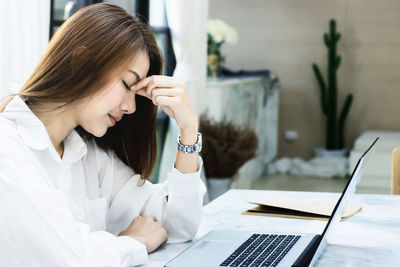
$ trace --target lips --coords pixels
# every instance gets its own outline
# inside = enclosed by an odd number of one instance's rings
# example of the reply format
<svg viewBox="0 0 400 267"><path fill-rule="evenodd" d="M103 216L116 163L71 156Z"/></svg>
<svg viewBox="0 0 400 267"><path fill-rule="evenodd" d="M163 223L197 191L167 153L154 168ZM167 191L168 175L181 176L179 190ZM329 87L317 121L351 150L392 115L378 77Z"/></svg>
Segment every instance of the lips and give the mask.
<svg viewBox="0 0 400 267"><path fill-rule="evenodd" d="M120 117L116 117L109 114L107 115L109 116L112 123L114 125L119 121L122 119Z"/></svg>

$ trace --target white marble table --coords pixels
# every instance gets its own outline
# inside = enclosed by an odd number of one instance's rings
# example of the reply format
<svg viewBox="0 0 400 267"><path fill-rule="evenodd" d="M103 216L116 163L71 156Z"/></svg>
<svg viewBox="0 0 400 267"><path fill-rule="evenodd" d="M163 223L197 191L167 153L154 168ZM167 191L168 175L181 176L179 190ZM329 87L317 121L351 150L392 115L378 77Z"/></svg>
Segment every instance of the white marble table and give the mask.
<svg viewBox="0 0 400 267"><path fill-rule="evenodd" d="M351 200L362 204L362 211L344 222L340 222L335 229L328 246L317 263L317 267L328 266L364 267L369 266L400 266L400 196L355 194ZM263 200L271 198L299 199L320 202L334 202L340 197L338 193L295 192L289 191L244 190L231 190L220 197L208 204L204 209L204 218L196 239L202 236L212 229L229 229L234 230L294 232L311 233L322 233L327 221L296 219L262 216L244 215L240 213L253 206L245 201L250 200ZM192 243L191 242L180 244L167 244L149 256L149 262L145 266L162 266L177 255Z"/></svg>

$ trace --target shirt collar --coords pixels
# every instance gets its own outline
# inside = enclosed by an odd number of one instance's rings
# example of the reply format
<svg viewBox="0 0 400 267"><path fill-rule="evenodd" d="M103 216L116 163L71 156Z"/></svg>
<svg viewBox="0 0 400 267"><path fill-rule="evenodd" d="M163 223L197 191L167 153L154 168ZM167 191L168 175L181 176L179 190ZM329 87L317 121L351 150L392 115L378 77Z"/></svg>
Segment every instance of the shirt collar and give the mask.
<svg viewBox="0 0 400 267"><path fill-rule="evenodd" d="M87 154L87 148L86 144L78 133L73 129L69 135L64 140L64 151L63 158L61 159L55 149L44 125L29 108L26 104L23 97L15 96L6 107L2 115L3 116L9 119L14 120L17 126L17 130L23 141L30 147L36 150L43 150L47 148L49 149L52 156L56 161L61 161L74 162L80 159Z"/></svg>

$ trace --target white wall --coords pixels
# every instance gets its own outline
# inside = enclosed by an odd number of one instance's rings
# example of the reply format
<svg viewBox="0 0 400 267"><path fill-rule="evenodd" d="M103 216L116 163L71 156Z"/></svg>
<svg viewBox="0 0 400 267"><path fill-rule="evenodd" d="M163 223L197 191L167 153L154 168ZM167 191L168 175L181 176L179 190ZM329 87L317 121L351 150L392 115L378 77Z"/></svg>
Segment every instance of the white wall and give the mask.
<svg viewBox="0 0 400 267"><path fill-rule="evenodd" d="M339 101L341 106L345 94L351 91L354 95L354 100L346 125L346 146L351 147L355 139L366 129L391 130L400 131L399 113L400 67L400 0L252 0L248 1L238 0L209 0L209 14L211 18L221 18L238 30L240 40L237 46L224 45L223 51L226 55L227 66L236 69L271 69L279 75L281 81L279 127L280 134L278 152L282 156L294 156L311 157L313 147L325 144L325 124L320 107L318 86L310 65L315 61L325 70L327 51L322 39L323 33L329 30L329 19L335 18L342 36L338 46L338 51L342 56L342 63L337 74L340 94ZM294 142L284 141L283 134L285 130L297 130L300 138Z"/></svg>

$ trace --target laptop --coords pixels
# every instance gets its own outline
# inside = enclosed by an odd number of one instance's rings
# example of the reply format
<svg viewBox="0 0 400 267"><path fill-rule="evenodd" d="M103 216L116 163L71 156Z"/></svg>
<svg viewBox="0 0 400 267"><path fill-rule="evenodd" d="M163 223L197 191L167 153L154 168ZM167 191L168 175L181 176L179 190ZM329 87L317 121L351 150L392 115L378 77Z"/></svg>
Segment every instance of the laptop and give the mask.
<svg viewBox="0 0 400 267"><path fill-rule="evenodd" d="M321 235L313 234L289 233L257 233L241 231L223 230L212 230L194 243L180 254L166 264L165 267L188 267L239 266L277 266L282 267L293 266L297 267L308 266L313 266L327 245L327 236L331 235L334 227L340 220L349 201L359 182L368 159L373 152L373 148L379 138L379 136L363 154L358 161L342 194L338 200L335 206L324 230Z"/></svg>

